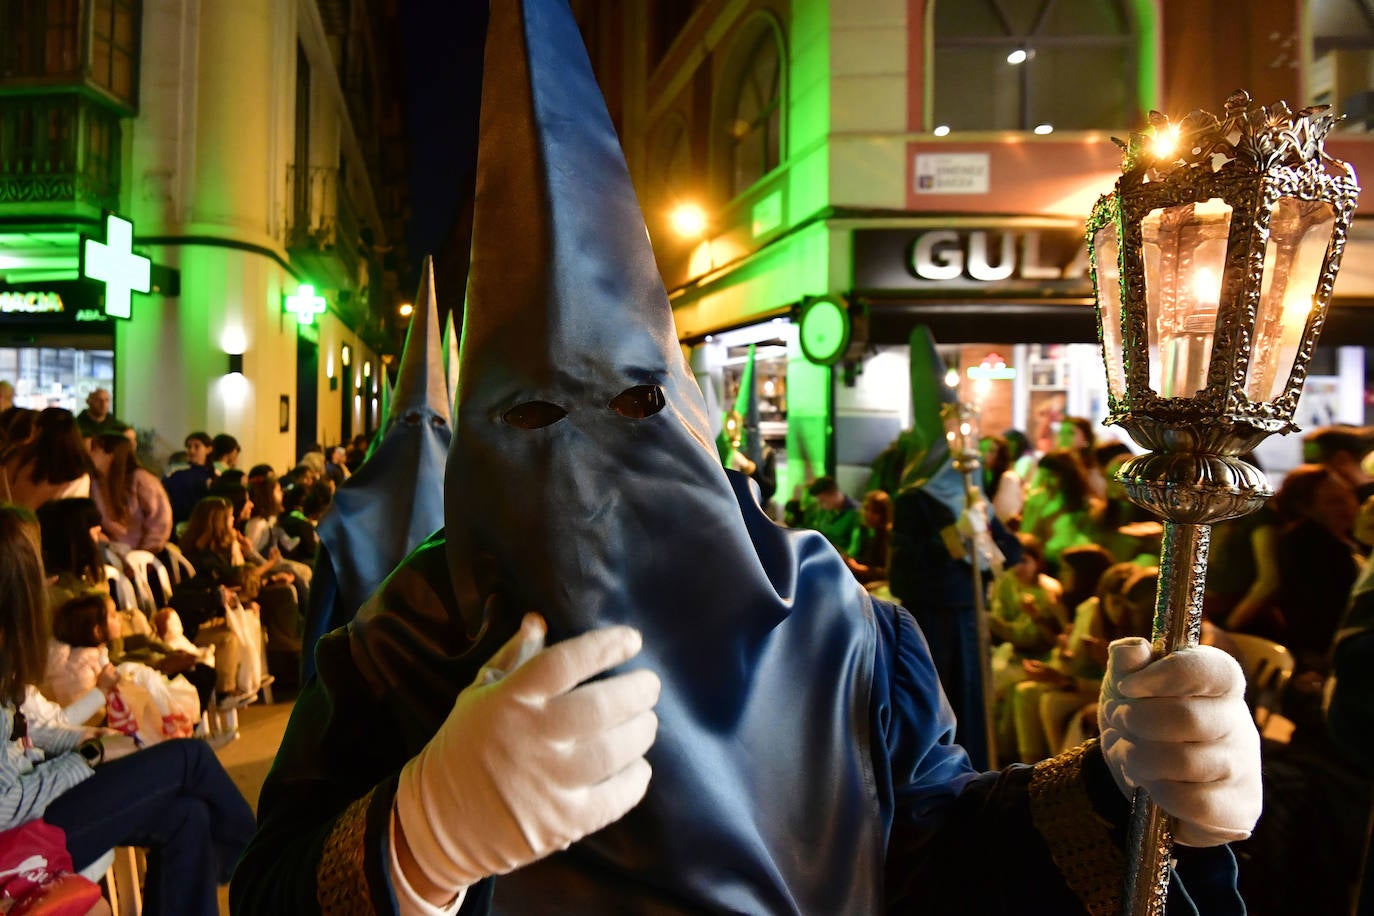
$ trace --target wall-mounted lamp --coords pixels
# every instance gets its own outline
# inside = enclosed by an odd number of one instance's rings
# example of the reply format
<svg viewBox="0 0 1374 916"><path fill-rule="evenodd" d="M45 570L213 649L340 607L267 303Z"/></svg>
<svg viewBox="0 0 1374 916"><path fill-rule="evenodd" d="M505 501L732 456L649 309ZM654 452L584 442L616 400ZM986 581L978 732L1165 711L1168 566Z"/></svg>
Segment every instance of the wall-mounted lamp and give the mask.
<svg viewBox="0 0 1374 916"><path fill-rule="evenodd" d="M413 312L413 305L410 303L402 303L398 309L398 313L402 318L410 317Z"/></svg>
<svg viewBox="0 0 1374 916"><path fill-rule="evenodd" d="M342 366L347 367L351 365L352 351L351 347L345 343L341 348L341 362Z"/></svg>
<svg viewBox="0 0 1374 916"><path fill-rule="evenodd" d="M699 204L685 202L676 206L671 212L669 216L672 227L679 236L685 238L701 238L707 230L708 219L705 211Z"/></svg>
<svg viewBox="0 0 1374 916"><path fill-rule="evenodd" d="M239 407L247 400L249 389L249 384L243 372L244 366L244 356L242 352L226 354L227 366L225 375L221 378L219 386L221 394L226 405L232 407Z"/></svg>
<svg viewBox="0 0 1374 916"><path fill-rule="evenodd" d="M371 361L364 361L363 368L363 378L371 378L371 367L372 369Z"/></svg>

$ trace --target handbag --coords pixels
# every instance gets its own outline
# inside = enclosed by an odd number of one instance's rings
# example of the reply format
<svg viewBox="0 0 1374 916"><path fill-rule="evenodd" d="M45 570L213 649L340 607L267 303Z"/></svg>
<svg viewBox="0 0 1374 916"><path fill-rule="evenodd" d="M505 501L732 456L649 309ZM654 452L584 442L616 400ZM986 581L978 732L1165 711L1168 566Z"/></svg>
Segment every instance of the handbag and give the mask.
<svg viewBox="0 0 1374 916"><path fill-rule="evenodd" d="M73 863L66 847L65 833L59 828L39 819L0 833L0 912L15 916L84 916L102 896L99 886L74 872Z"/></svg>

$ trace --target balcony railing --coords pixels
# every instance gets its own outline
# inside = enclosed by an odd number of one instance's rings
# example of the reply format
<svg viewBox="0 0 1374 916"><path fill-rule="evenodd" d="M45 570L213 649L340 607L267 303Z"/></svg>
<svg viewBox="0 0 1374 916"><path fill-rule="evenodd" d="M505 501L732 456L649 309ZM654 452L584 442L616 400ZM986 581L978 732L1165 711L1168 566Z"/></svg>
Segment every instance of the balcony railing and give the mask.
<svg viewBox="0 0 1374 916"><path fill-rule="evenodd" d="M287 193L287 211L284 223L286 245L295 258L300 258L310 269L327 274L330 286L349 292L345 309L359 318L373 311L370 299L375 298L377 272L362 244L362 224L352 199L340 177L338 169L333 167L302 167L288 166ZM364 284L369 288L367 301L360 296Z"/></svg>
<svg viewBox="0 0 1374 916"><path fill-rule="evenodd" d="M81 94L8 96L0 106L0 205L13 210L15 205L42 205L43 209L68 208L74 211L95 211L117 208L119 197L121 130L118 114Z"/></svg>

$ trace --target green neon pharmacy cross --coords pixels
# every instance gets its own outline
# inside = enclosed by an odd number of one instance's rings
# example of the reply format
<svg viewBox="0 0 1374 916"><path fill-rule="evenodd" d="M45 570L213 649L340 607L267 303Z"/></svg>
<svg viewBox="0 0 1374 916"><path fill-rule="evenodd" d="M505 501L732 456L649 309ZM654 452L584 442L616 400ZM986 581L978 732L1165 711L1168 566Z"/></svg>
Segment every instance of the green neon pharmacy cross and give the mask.
<svg viewBox="0 0 1374 916"><path fill-rule="evenodd" d="M298 287L296 294L285 297L285 309L295 315L299 324L306 325L313 324L316 315L325 313L327 309L327 303L324 297L316 294L313 285L303 284Z"/></svg>
<svg viewBox="0 0 1374 916"><path fill-rule="evenodd" d="M151 259L132 253L133 223L107 212L105 216L105 243L99 242L92 238L83 238L82 276L102 282L105 287L105 313L109 316L127 319L131 317L131 292L149 293Z"/></svg>

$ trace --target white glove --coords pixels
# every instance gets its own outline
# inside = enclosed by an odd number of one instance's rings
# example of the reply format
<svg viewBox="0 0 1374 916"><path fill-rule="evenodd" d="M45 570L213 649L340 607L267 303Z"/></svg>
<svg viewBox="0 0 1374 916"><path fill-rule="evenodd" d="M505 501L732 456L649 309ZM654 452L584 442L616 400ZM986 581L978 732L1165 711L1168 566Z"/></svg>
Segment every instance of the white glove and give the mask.
<svg viewBox="0 0 1374 916"><path fill-rule="evenodd" d="M519 632L481 670L473 683L459 694L448 717L424 749L402 769L393 808L417 874L406 873L413 886L430 888L446 901L483 877L510 872L559 850L617 820L638 803L647 790L651 770L644 756L656 737L657 719L652 709L659 696L660 680L652 671L640 669L587 684L581 683L636 656L642 646L641 634L625 625L599 629L542 650L545 625L538 615L526 615Z"/></svg>
<svg viewBox="0 0 1374 916"><path fill-rule="evenodd" d="M1212 646L1188 647L1151 663L1150 641L1135 637L1112 641L1099 706L1102 751L1114 780L1129 799L1135 787L1143 787L1160 807L1175 818L1174 837L1182 845L1204 847L1248 838L1262 810L1262 796L1259 736L1244 699L1245 678L1234 658Z"/></svg>

